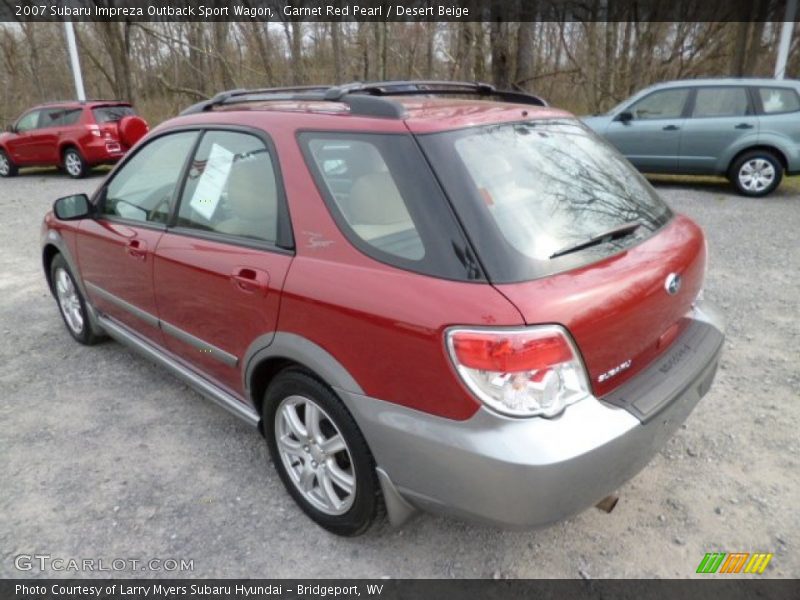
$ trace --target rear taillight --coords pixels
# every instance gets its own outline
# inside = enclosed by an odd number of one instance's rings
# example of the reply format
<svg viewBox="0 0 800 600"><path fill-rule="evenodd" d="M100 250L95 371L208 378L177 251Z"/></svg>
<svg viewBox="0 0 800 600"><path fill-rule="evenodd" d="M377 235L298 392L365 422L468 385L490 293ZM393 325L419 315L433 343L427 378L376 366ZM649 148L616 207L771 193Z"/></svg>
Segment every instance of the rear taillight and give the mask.
<svg viewBox="0 0 800 600"><path fill-rule="evenodd" d="M457 371L469 389L490 408L507 415L520 417L537 416L555 416L568 405L587 397L590 393L587 375L579 355L565 330L561 326L549 325L510 329L450 329L446 335L446 345Z"/></svg>
<svg viewBox="0 0 800 600"><path fill-rule="evenodd" d="M98 125L94 124L89 124L87 127L91 134L96 137L101 137L101 133L100 128Z"/></svg>

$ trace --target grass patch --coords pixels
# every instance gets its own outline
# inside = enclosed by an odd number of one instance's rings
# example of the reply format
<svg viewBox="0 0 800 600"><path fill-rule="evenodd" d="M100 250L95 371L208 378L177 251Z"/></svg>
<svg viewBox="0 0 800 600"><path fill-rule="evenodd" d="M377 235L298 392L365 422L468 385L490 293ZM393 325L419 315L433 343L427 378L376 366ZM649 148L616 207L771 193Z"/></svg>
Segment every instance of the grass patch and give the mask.
<svg viewBox="0 0 800 600"><path fill-rule="evenodd" d="M653 174L646 174L647 179L653 183L670 185L668 184L672 184L692 186L709 186L732 187L730 183L726 178L719 176L701 176L679 175ZM794 193L800 193L800 176L785 177L785 176L779 188Z"/></svg>

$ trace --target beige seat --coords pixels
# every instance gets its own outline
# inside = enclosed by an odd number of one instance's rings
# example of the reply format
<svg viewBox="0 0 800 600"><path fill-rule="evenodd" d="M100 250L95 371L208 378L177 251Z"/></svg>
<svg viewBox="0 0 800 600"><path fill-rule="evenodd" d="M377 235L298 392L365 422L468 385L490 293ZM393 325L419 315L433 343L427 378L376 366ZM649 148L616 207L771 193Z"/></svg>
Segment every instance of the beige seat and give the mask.
<svg viewBox="0 0 800 600"><path fill-rule="evenodd" d="M368 241L394 233L414 228L414 224L394 181L389 171L382 171L363 175L356 180L351 190L348 205L348 215L351 226L361 238Z"/></svg>
<svg viewBox="0 0 800 600"><path fill-rule="evenodd" d="M258 157L235 162L229 175L227 186L227 204L233 212L233 216L217 224L213 229L217 232L275 242L277 235L277 217L278 207L276 183L272 163L265 154Z"/></svg>

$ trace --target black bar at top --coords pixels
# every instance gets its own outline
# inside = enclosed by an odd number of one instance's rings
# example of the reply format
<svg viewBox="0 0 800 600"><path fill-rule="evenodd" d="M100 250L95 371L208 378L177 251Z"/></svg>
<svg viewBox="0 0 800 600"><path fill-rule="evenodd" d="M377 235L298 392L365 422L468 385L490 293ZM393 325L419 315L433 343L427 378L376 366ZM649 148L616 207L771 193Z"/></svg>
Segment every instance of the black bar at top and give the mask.
<svg viewBox="0 0 800 600"><path fill-rule="evenodd" d="M396 1L376 0L178 0L0 0L0 21L221 21L326 21L395 22L445 21L456 22L507 21L614 22L637 21L666 22L783 21L787 0L768 0L764 3L730 0L400 0ZM794 20L800 19L800 10Z"/></svg>

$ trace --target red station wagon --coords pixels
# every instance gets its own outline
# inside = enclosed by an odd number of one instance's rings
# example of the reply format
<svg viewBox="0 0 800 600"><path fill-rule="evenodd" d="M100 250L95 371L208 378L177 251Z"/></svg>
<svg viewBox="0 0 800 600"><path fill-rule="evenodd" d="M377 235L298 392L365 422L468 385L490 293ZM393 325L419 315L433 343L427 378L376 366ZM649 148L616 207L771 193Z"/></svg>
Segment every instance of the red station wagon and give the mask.
<svg viewBox="0 0 800 600"><path fill-rule="evenodd" d="M688 218L674 214L624 158L571 115L523 93L497 91L486 83L390 82L329 87L228 92L193 107L151 132L112 172L90 200L85 194L59 199L42 226L44 272L71 336L88 345L106 334L137 349L264 433L273 462L289 493L314 521L340 535L362 534L385 506L391 523L399 524L419 509L511 527L543 527L605 499L649 462L711 387L724 338L720 317L702 295L707 248L702 230Z"/></svg>
<svg viewBox="0 0 800 600"><path fill-rule="evenodd" d="M96 101L84 102L71 101L51 103L34 107L19 117L15 124L8 126L5 133L0 133L0 177L16 176L20 167L41 166L61 166L69 176L76 178L84 177L93 166L116 163L148 130L148 124L136 114L130 104L116 101Z"/></svg>

